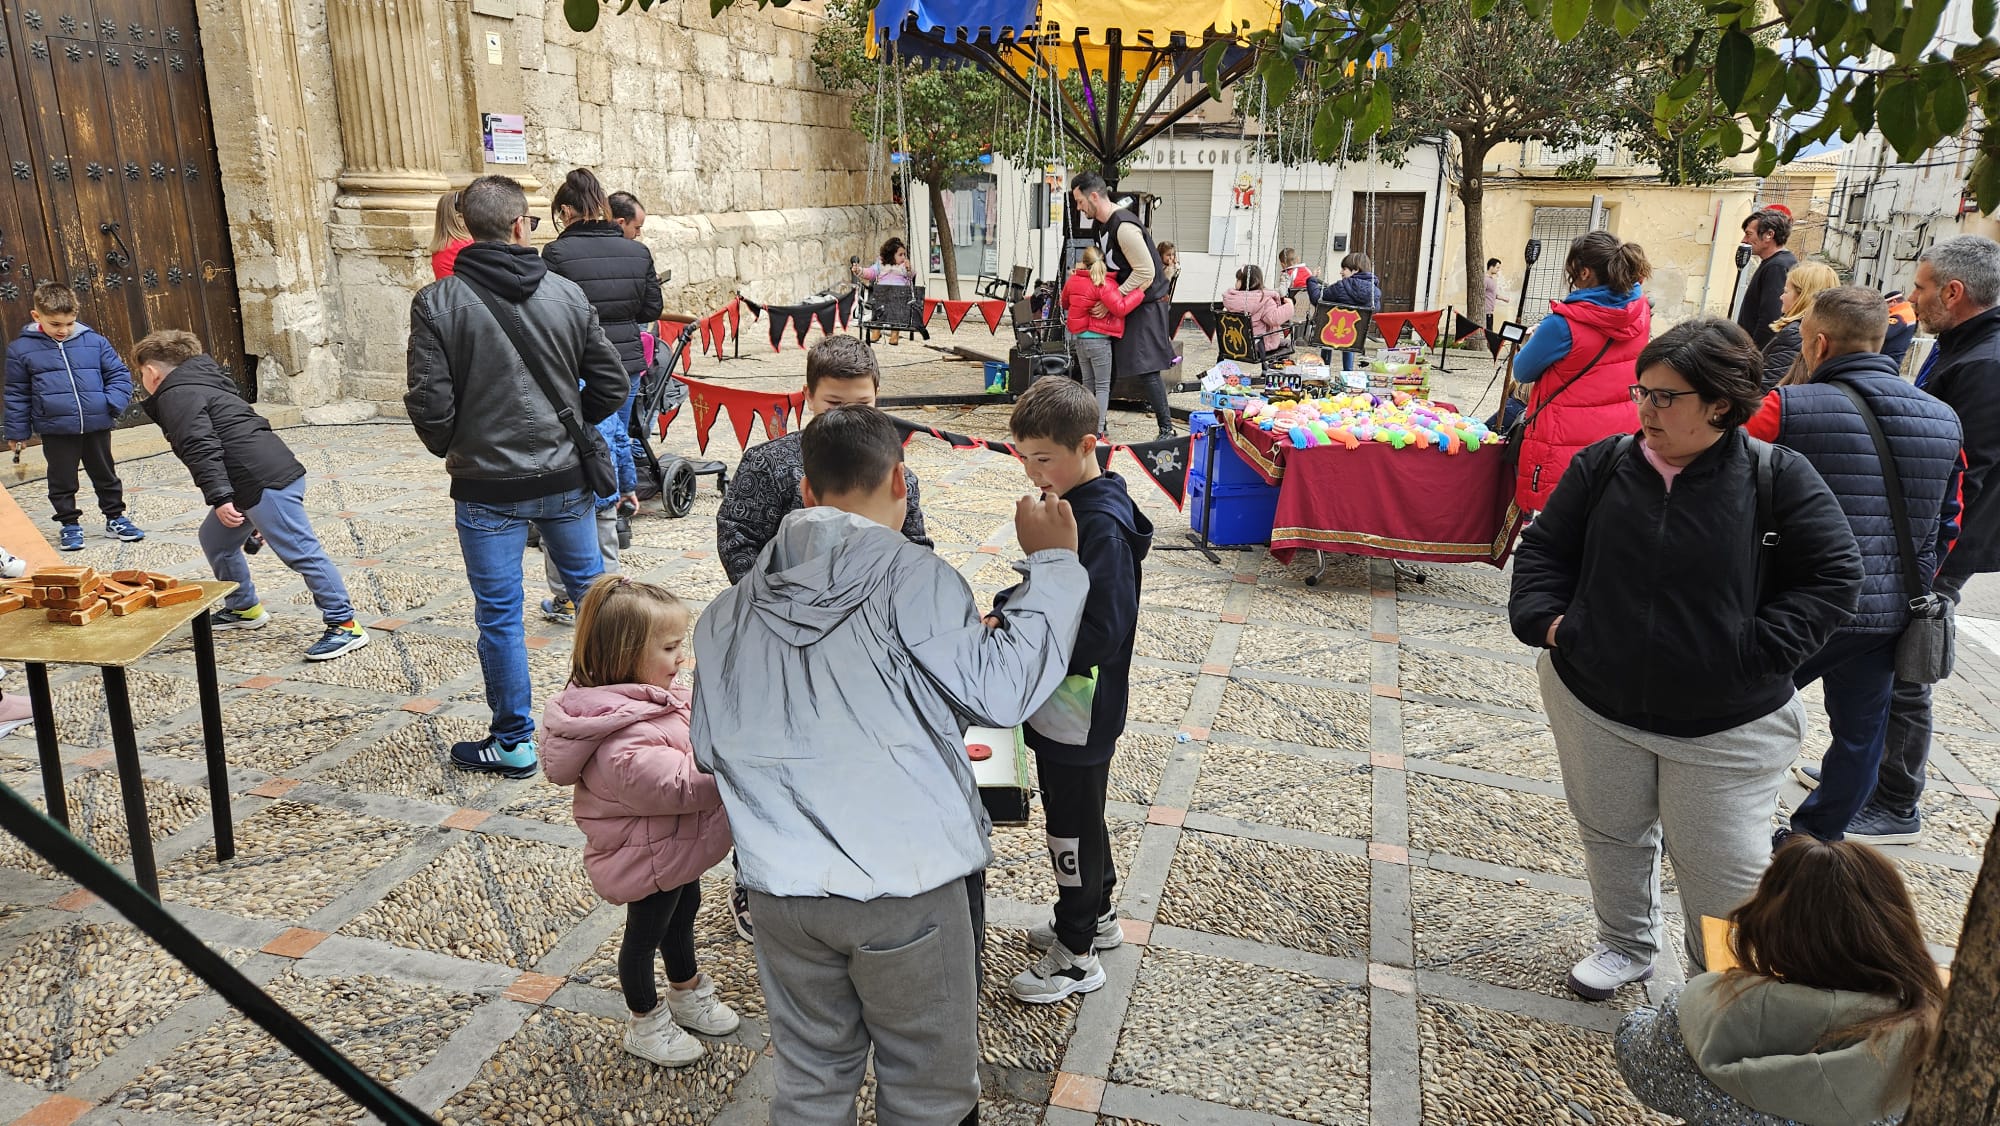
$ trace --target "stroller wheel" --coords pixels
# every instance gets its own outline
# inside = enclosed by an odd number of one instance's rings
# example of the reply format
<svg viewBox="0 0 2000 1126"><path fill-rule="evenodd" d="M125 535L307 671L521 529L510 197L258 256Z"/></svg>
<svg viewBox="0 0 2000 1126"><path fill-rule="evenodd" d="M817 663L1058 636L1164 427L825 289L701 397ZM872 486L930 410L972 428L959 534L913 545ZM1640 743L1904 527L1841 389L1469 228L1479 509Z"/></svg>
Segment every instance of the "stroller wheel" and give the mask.
<svg viewBox="0 0 2000 1126"><path fill-rule="evenodd" d="M697 476L692 468L684 459L677 459L662 463L662 482L661 497L665 514L671 518L685 517L691 511L697 486Z"/></svg>

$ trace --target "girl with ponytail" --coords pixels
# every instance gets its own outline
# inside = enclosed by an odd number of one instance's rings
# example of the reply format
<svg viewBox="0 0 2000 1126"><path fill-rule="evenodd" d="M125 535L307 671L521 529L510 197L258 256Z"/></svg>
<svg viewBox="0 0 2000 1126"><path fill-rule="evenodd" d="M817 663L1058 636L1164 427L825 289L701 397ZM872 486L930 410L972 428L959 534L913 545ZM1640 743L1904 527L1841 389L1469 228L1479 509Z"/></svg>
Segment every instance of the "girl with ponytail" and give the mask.
<svg viewBox="0 0 2000 1126"><path fill-rule="evenodd" d="M1065 322L1084 385L1096 397L1099 417L1098 434L1103 437L1108 429L1108 408L1112 379L1112 340L1123 335L1126 315L1145 298L1142 289L1123 295L1111 280L1102 254L1096 247L1086 247L1079 255L1075 269L1066 280L1062 292ZM1101 307L1104 311L1101 316L1094 311Z"/></svg>

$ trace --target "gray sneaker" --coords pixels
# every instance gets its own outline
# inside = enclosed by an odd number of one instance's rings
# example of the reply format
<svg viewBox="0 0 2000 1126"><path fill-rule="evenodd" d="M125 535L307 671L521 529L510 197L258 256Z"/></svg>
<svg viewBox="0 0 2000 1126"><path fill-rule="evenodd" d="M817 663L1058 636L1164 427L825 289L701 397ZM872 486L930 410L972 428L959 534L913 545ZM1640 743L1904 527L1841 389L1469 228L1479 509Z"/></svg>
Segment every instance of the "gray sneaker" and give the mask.
<svg viewBox="0 0 2000 1126"><path fill-rule="evenodd" d="M1122 945L1123 939L1117 912L1114 908L1098 919L1093 944L1093 951L1106 951ZM1032 927L1027 932L1027 939L1030 946L1037 951L1045 951L1056 945L1057 941L1053 920Z"/></svg>
<svg viewBox="0 0 2000 1126"><path fill-rule="evenodd" d="M1042 955L1035 965L1012 978L1008 987L1012 996L1018 1000L1033 1004L1046 1004L1058 1002L1074 994L1094 991L1102 987L1106 980L1100 961L1095 952L1076 956L1058 942Z"/></svg>
<svg viewBox="0 0 2000 1126"><path fill-rule="evenodd" d="M1845 838L1876 846L1917 843L1921 835L1921 819L1918 813L1901 814L1878 805L1871 800L1856 813L1845 829Z"/></svg>

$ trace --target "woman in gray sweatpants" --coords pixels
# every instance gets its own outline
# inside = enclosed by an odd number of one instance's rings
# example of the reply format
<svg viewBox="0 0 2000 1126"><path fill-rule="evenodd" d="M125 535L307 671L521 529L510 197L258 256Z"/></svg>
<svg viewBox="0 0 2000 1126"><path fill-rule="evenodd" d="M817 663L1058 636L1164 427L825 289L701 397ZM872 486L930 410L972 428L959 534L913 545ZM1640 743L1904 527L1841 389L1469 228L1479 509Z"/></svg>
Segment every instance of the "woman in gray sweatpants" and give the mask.
<svg viewBox="0 0 2000 1126"><path fill-rule="evenodd" d="M1761 401L1760 355L1740 328L1718 318L1700 318L1671 328L1633 360L1639 434L1609 438L1577 453L1516 553L1509 615L1517 638L1546 650L1539 662L1541 696L1560 759L1565 795L1578 827L1598 925L1598 942L1567 976L1572 991L1597 1001L1652 975L1661 944L1661 849L1671 855L1681 898L1690 973L1705 968L1700 918L1725 916L1753 891L1770 858L1775 804L1785 771L1800 747L1805 719L1791 676L1855 610L1863 577L1859 550L1839 503L1805 457L1746 437L1739 428Z"/></svg>

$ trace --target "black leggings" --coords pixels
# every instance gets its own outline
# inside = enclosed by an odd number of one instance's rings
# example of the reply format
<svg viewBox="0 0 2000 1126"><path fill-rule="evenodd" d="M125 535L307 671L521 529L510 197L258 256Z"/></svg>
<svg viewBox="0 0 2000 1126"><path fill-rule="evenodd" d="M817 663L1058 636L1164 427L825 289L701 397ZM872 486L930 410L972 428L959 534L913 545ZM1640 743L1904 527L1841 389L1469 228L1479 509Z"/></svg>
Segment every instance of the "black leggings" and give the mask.
<svg viewBox="0 0 2000 1126"><path fill-rule="evenodd" d="M1172 430L1173 421L1167 392L1164 385L1164 372L1145 373L1139 377L1160 431Z"/></svg>
<svg viewBox="0 0 2000 1126"><path fill-rule="evenodd" d="M659 892L628 905L627 925L618 959L618 973L629 1011L642 1015L652 1012L659 1004L653 965L656 952L664 956L670 982L690 981L697 977L694 938L694 922L700 902L700 886L698 880L669 891Z"/></svg>

